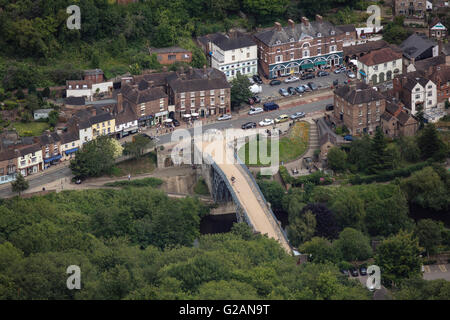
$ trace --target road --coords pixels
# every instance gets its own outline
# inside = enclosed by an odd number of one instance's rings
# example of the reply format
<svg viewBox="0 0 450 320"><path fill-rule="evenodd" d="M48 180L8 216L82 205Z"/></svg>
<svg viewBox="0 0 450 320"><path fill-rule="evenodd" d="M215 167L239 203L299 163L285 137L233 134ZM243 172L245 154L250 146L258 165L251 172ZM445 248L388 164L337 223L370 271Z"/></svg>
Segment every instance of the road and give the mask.
<svg viewBox="0 0 450 320"><path fill-rule="evenodd" d="M229 128L240 128L242 124L251 121L258 123L265 118L275 118L282 114L290 114L301 111L306 113L310 113L324 110L324 106L329 103L333 103L333 99L324 99L324 100L303 104L300 101L297 106L291 107L287 109L283 108L273 111L250 116L248 114L238 117L235 114L231 120L222 121L206 124L204 124L202 130L216 129L221 130ZM69 168L60 164L58 168L53 168L49 171L27 177L31 189L53 182L59 179L65 178L69 179L72 176ZM6 184L0 185L0 198L6 198L11 197L14 195L11 191L11 187L10 182ZM157 145L173 142L171 134L165 134L158 137ZM186 128L193 136L194 129L192 128ZM128 136L124 141L129 138Z"/></svg>
<svg viewBox="0 0 450 320"><path fill-rule="evenodd" d="M430 280L443 279L447 281L450 281L450 264L441 264L439 265L432 265L424 266L424 270L423 277L426 280Z"/></svg>

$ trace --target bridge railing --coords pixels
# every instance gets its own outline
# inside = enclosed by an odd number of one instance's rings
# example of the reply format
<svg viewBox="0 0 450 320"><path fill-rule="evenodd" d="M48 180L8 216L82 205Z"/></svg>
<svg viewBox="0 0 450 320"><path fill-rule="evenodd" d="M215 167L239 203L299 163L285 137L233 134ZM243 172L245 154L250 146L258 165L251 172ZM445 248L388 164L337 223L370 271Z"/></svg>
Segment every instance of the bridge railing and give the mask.
<svg viewBox="0 0 450 320"><path fill-rule="evenodd" d="M234 202L238 208L237 209L243 213L246 223L254 230L256 230L254 226L251 222L246 211L239 200L225 174L215 162L210 155L206 155L207 161L213 168L219 174L226 185L232 197Z"/></svg>
<svg viewBox="0 0 450 320"><path fill-rule="evenodd" d="M254 178L253 175L245 164L240 158L237 153L235 151L234 156L235 158L239 164L244 170L250 178L255 186L256 191L258 192L260 196L268 210L274 220L273 220L277 225L275 227L281 231L282 236L288 244L290 247L290 244L286 233L281 226L277 222L278 220L274 214L271 208L267 202L258 184Z"/></svg>

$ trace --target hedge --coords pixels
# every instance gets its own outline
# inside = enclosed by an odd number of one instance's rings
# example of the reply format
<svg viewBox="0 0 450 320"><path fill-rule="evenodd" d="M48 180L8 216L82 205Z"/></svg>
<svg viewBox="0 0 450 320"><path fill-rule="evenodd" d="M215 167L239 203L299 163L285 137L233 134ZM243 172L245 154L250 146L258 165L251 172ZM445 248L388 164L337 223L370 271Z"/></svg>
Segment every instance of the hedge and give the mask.
<svg viewBox="0 0 450 320"><path fill-rule="evenodd" d="M304 184L309 182L317 185L327 185L333 183L333 179L328 175L320 171L317 171L309 175L297 177L292 177L284 166L280 166L279 170L281 178L285 184L290 184L295 187L299 187Z"/></svg>
<svg viewBox="0 0 450 320"><path fill-rule="evenodd" d="M418 171L431 164L430 162L426 161L422 162L404 168L387 171L375 175L371 175L363 177L356 175L349 180L352 185L363 184L368 184L374 182L385 182L390 181L398 177L406 177L410 176L413 172Z"/></svg>
<svg viewBox="0 0 450 320"><path fill-rule="evenodd" d="M114 187L124 187L128 186L135 187L158 187L164 182L161 180L156 178L150 177L148 178L140 179L136 180L132 180L128 181L129 180L123 180L114 182L106 183L105 186Z"/></svg>

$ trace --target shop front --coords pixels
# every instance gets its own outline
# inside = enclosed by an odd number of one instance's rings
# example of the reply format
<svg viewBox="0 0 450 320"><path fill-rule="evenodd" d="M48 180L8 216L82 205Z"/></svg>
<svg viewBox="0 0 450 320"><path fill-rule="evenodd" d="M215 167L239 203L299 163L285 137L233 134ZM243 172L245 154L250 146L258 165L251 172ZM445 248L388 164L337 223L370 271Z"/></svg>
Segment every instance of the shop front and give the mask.
<svg viewBox="0 0 450 320"><path fill-rule="evenodd" d="M166 119L168 118L169 113L166 109L166 111L160 112L155 114L153 125L158 124L163 124Z"/></svg>
<svg viewBox="0 0 450 320"><path fill-rule="evenodd" d="M144 116L138 119L138 126L141 127L152 126L153 124L154 116L152 115L146 115L148 116Z"/></svg>
<svg viewBox="0 0 450 320"><path fill-rule="evenodd" d="M44 158L44 169L46 169L53 165L55 165L59 163L62 156L59 154L53 156L48 158Z"/></svg>
<svg viewBox="0 0 450 320"><path fill-rule="evenodd" d="M65 159L62 160L69 160L73 158L74 158L76 150L77 152L79 148L73 148L68 150L67 149L64 153L65 155Z"/></svg>

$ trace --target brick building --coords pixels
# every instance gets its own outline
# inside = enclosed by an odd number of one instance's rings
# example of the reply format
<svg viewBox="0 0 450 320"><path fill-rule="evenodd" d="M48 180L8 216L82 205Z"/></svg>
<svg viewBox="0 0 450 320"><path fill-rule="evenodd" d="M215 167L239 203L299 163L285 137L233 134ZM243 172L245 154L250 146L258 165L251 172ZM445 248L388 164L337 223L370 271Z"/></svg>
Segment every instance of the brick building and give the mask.
<svg viewBox="0 0 450 320"><path fill-rule="evenodd" d="M343 44L345 36L345 32L334 26L330 23L323 20L321 16L317 15L315 21L310 22L307 18L303 17L301 24L295 24L293 20L288 19L288 26L282 27L280 23L276 22L274 28L257 33L254 37L258 47L258 51L259 67L263 74L270 79L277 77L300 73L301 70L313 68L317 66L327 65L332 67L343 64Z"/></svg>
<svg viewBox="0 0 450 320"><path fill-rule="evenodd" d="M44 165L43 166L43 170L53 165L58 163L62 157L60 153L61 139L59 135L55 132L49 133L45 133L39 137L39 142L41 146L42 150L43 160Z"/></svg>
<svg viewBox="0 0 450 320"><path fill-rule="evenodd" d="M17 152L12 149L6 149L0 151L0 184L6 183L14 180L16 171L17 169L17 159L18 157Z"/></svg>
<svg viewBox="0 0 450 320"><path fill-rule="evenodd" d="M159 64L168 65L172 64L176 62L181 62L190 63L192 60L192 52L186 49L178 47L168 47L164 48L150 48L150 54L156 53Z"/></svg>
<svg viewBox="0 0 450 320"><path fill-rule="evenodd" d="M417 131L418 127L418 121L409 114L398 104L390 102L386 102L386 110L381 116L381 121L382 127L384 134L392 138L402 136L414 136Z"/></svg>
<svg viewBox="0 0 450 320"><path fill-rule="evenodd" d="M393 3L393 13L395 16L402 15L407 17L422 18L425 16L426 10L426 0L394 0Z"/></svg>
<svg viewBox="0 0 450 320"><path fill-rule="evenodd" d="M384 113L386 101L382 95L371 87L362 82L357 82L350 85L345 85L334 90L334 105L333 116L336 124L344 124L349 130L351 134L357 135L363 133L372 134L381 124L380 116Z"/></svg>

